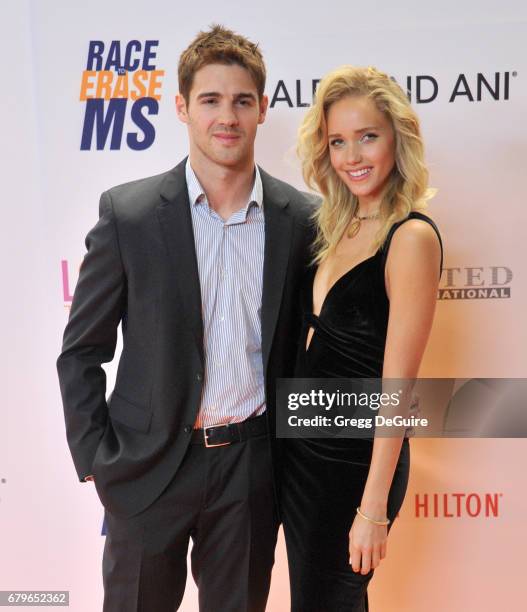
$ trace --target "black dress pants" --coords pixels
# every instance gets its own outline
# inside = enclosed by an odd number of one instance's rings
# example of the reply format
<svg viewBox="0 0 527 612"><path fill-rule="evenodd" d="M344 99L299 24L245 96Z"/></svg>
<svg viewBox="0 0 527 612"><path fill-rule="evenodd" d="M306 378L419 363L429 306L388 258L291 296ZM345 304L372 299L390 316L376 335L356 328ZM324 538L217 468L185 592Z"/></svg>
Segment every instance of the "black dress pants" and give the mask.
<svg viewBox="0 0 527 612"><path fill-rule="evenodd" d="M107 534L103 558L104 612L173 612L178 609L183 597L187 574L187 555L189 543L192 538L191 570L199 592L199 611L204 612L264 612L270 584L278 526L272 479L272 470L268 436L264 435L226 446L211 448L191 444L183 462L169 486L154 503L140 514L125 520L106 512Z"/></svg>

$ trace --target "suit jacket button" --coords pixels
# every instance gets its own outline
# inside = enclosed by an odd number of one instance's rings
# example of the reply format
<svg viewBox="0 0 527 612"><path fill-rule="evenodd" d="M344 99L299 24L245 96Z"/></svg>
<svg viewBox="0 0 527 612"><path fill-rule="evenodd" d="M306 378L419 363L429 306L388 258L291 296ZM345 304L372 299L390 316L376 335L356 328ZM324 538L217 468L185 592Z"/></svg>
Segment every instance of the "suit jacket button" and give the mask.
<svg viewBox="0 0 527 612"><path fill-rule="evenodd" d="M196 380L201 381L203 379L203 375L201 373L197 373L196 376Z"/></svg>
<svg viewBox="0 0 527 612"><path fill-rule="evenodd" d="M188 425L184 427L184 432L188 434L192 432L192 426Z"/></svg>

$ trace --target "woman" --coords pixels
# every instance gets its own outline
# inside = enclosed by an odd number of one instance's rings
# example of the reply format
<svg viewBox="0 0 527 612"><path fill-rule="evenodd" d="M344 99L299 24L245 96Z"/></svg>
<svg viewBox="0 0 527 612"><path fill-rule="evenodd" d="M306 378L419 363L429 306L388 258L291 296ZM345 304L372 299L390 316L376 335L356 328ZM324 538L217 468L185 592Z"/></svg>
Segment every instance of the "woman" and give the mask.
<svg viewBox="0 0 527 612"><path fill-rule="evenodd" d="M314 245L314 264L305 283L304 308L304 327L296 374L303 378L347 377L412 379L416 377L432 323L442 260L441 240L435 224L421 212L431 196L418 120L401 88L385 74L375 69L345 66L327 75L319 85L313 107L308 111L300 130L299 150L306 182L322 194L323 202L316 214L318 235ZM301 439L287 441L284 466L283 517L290 571L292 609L296 612L367 611L366 587L375 569L386 555L388 530L401 506L407 486L409 466L409 441L400 437L365 439Z"/></svg>

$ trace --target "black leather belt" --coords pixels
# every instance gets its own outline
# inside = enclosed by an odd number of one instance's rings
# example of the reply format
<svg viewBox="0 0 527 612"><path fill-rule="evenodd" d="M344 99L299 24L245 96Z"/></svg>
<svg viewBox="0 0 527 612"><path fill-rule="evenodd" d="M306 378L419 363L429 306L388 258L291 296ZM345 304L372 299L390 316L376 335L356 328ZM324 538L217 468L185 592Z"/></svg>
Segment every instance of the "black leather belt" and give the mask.
<svg viewBox="0 0 527 612"><path fill-rule="evenodd" d="M249 438L260 436L268 432L267 422L265 413L261 415L238 423L210 426L202 429L194 429L191 439L191 444L195 444L202 445L208 448L229 445L233 443L247 440Z"/></svg>

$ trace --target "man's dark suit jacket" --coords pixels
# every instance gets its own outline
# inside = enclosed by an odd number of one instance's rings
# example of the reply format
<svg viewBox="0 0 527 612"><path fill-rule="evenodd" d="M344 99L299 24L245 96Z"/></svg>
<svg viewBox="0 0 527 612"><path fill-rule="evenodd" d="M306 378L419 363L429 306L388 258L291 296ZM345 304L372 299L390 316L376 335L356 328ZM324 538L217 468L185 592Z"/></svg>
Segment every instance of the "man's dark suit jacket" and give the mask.
<svg viewBox="0 0 527 612"><path fill-rule="evenodd" d="M99 221L86 237L87 253L82 264L64 337L63 348L57 363L64 408L68 441L79 479L93 473L99 497L108 510L123 517L133 516L150 505L173 478L186 452L200 405L204 373L203 330L199 279L185 172L185 160L167 173L115 187L101 195ZM276 458L275 429L275 378L292 376L301 324L299 306L300 283L311 256L313 208L305 195L261 170L264 199L265 233L262 310L262 347L271 445ZM113 360L119 323L122 322L123 345L114 391L106 401L106 376L100 364Z"/></svg>

